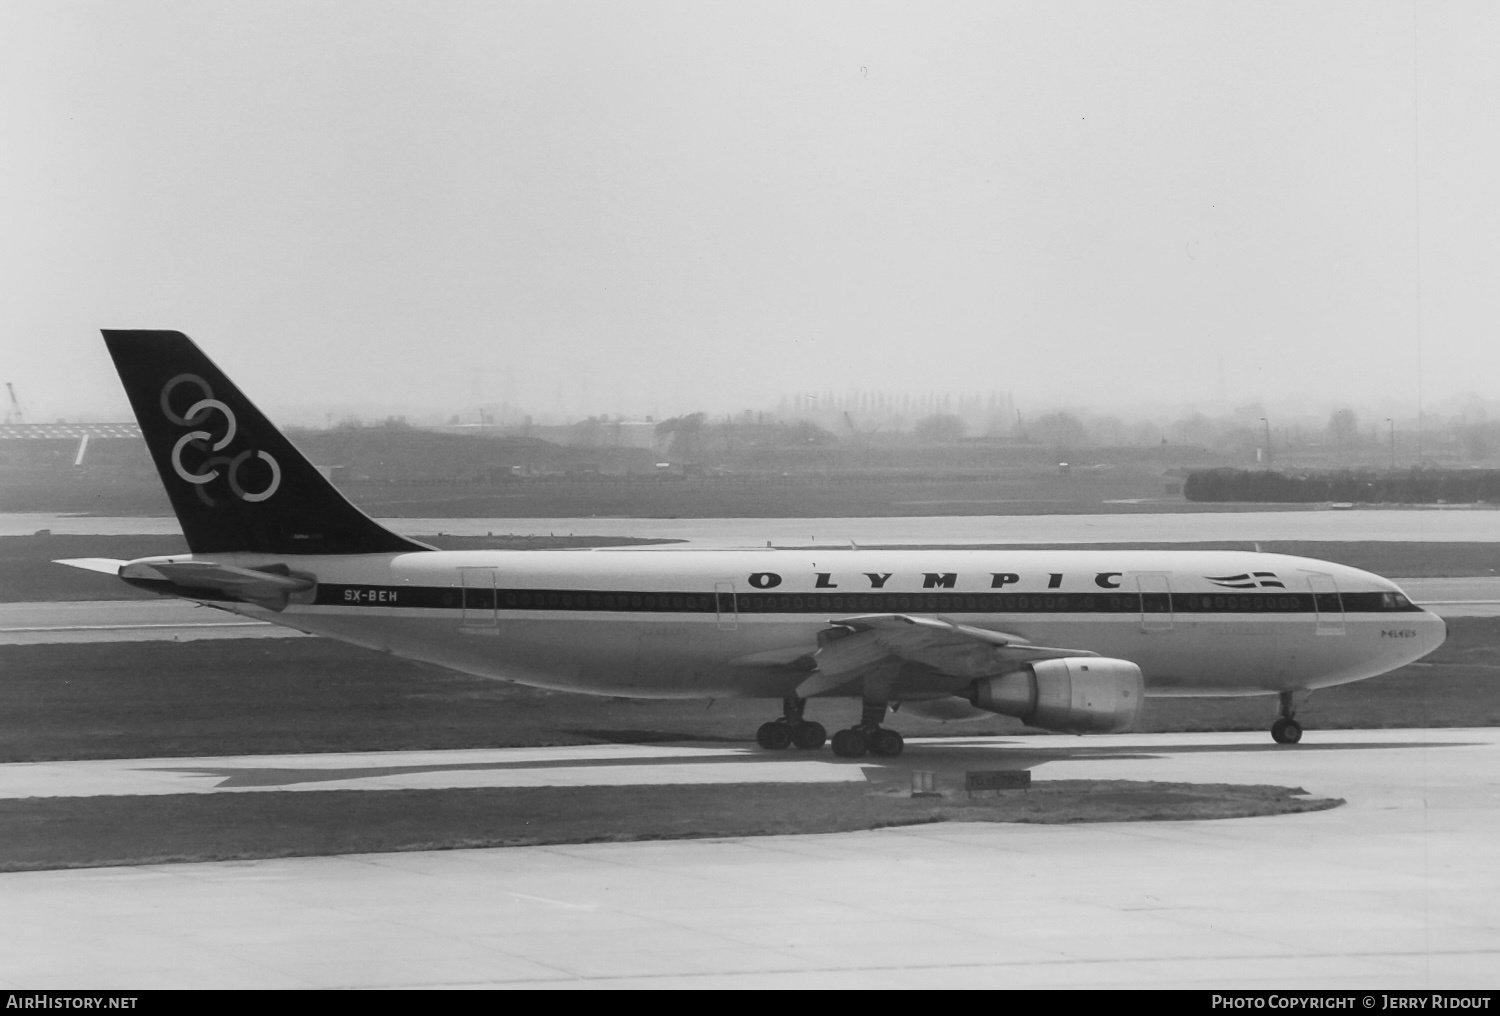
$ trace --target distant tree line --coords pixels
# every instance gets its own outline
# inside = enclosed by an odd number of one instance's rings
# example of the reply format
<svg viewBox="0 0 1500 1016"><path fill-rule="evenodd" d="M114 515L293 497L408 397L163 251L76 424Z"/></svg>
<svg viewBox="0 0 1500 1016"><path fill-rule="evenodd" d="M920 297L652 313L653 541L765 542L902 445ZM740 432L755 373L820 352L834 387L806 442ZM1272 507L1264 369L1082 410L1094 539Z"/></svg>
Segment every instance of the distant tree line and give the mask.
<svg viewBox="0 0 1500 1016"><path fill-rule="evenodd" d="M1353 470L1285 473L1275 471L1226 469L1199 470L1189 473L1183 486L1186 499L1199 502L1270 502L1455 503L1500 502L1500 470L1459 470L1415 468L1397 473Z"/></svg>

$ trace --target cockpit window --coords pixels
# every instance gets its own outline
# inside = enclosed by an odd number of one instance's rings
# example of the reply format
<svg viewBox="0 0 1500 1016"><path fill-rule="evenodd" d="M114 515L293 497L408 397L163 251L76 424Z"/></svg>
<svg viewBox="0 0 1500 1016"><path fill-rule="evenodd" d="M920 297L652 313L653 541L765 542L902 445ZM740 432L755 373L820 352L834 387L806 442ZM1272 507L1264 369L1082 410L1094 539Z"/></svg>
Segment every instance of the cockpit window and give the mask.
<svg viewBox="0 0 1500 1016"><path fill-rule="evenodd" d="M1382 594L1382 608L1388 610L1401 610L1406 609L1409 605L1409 601L1403 594L1396 592L1386 592Z"/></svg>

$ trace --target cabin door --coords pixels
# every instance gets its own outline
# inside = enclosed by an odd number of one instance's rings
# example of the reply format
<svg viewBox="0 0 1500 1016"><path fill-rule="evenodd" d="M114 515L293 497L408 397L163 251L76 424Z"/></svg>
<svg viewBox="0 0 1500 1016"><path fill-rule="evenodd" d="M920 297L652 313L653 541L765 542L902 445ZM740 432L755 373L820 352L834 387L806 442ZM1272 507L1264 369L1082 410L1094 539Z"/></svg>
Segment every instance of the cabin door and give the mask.
<svg viewBox="0 0 1500 1016"><path fill-rule="evenodd" d="M715 583L717 619L717 630L722 631L733 631L737 629L737 604L735 586L732 581L721 581Z"/></svg>
<svg viewBox="0 0 1500 1016"><path fill-rule="evenodd" d="M1173 616L1169 576L1163 573L1137 575L1137 584L1141 599L1141 629L1146 632L1167 631L1173 629Z"/></svg>
<svg viewBox="0 0 1500 1016"><path fill-rule="evenodd" d="M1313 593L1316 615L1316 631L1318 635L1346 635L1344 611L1342 603L1335 579L1330 574L1308 573L1309 585Z"/></svg>
<svg viewBox="0 0 1500 1016"><path fill-rule="evenodd" d="M460 567L462 604L461 630L468 633L494 633L497 629L497 569L492 567Z"/></svg>

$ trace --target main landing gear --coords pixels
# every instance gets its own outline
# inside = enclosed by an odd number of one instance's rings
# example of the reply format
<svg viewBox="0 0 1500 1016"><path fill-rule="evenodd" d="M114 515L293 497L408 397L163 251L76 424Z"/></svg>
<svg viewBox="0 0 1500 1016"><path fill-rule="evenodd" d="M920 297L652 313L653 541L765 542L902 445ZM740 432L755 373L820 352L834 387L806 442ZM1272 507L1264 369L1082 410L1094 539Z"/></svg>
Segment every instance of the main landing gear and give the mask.
<svg viewBox="0 0 1500 1016"><path fill-rule="evenodd" d="M1280 692L1279 717L1272 725L1270 731L1274 741L1279 744L1295 744L1301 741L1303 728L1294 718L1295 707L1293 699L1294 691Z"/></svg>
<svg viewBox="0 0 1500 1016"><path fill-rule="evenodd" d="M885 702L865 702L861 721L857 726L839 731L832 736L832 747L835 754L845 758L856 758L871 755L888 758L899 756L904 748L904 740L898 732L878 725L888 708ZM757 730L757 743L767 750L783 750L793 746L808 750L820 748L829 740L825 729L821 724L803 719L805 700L790 696L784 700L784 717L764 724Z"/></svg>
<svg viewBox="0 0 1500 1016"><path fill-rule="evenodd" d="M871 703L867 701L864 705L860 724L837 732L833 735L832 748L835 755L846 758L855 758L870 754L875 756L892 758L900 755L904 748L904 740L898 732L878 725L885 714L888 705L885 701Z"/></svg>
<svg viewBox="0 0 1500 1016"><path fill-rule="evenodd" d="M799 749L810 750L821 748L827 741L826 729L821 724L803 719L805 700L789 695L784 701L784 715L782 719L765 723L757 730L757 743L763 748L771 750L783 750L794 745Z"/></svg>

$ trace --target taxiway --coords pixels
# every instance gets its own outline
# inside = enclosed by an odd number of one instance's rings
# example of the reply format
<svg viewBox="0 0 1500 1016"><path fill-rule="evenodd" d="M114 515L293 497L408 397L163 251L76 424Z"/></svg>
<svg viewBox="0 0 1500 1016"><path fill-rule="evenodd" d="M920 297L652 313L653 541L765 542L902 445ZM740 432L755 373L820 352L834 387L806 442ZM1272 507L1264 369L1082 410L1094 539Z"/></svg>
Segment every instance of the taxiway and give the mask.
<svg viewBox="0 0 1500 1016"><path fill-rule="evenodd" d="M0 603L0 646L60 643L160 641L190 641L203 639L308 637L301 632L182 600L164 599L143 600L49 601ZM106 583L119 581L105 577Z"/></svg>
<svg viewBox="0 0 1500 1016"><path fill-rule="evenodd" d="M1255 819L1050 826L942 824L833 835L511 848L0 874L7 919L0 927L0 985L29 988L102 984L121 987L589 986L976 987L1430 988L1491 987L1500 964L1500 872L1492 862L1500 824L1500 730L1317 731L1295 749L1270 745L1257 733L979 739L959 743L983 767L1024 752L1037 779L1102 778L1295 785L1348 803L1330 811ZM924 749L914 745L902 763L916 765Z"/></svg>

